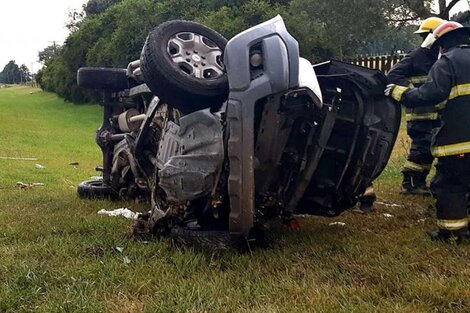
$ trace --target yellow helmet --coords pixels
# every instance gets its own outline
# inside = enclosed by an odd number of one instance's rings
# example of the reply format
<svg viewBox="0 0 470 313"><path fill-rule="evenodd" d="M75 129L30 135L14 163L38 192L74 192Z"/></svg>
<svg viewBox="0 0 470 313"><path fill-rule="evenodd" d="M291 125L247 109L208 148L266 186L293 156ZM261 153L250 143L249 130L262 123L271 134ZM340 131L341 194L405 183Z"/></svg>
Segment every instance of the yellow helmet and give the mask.
<svg viewBox="0 0 470 313"><path fill-rule="evenodd" d="M432 33L434 30L436 28L444 22L446 21L438 17L429 17L422 22L418 30L414 32L415 34Z"/></svg>

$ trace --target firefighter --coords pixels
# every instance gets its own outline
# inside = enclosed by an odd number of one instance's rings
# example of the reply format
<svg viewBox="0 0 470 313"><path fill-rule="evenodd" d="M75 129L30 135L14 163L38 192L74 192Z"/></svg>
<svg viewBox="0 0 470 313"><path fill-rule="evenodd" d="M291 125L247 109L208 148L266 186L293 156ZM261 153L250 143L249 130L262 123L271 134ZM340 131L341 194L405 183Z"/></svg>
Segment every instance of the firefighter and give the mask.
<svg viewBox="0 0 470 313"><path fill-rule="evenodd" d="M425 107L432 103L438 103L438 112L441 124L432 137L432 153L437 159L436 174L431 183L431 192L436 199L437 221L438 230L427 232L432 239L450 242L460 242L464 236L468 234L467 195L470 191L470 55L470 29L456 22L445 22L434 30L432 40L436 40L441 50L442 55L430 70L429 75L425 83L418 88L388 84L385 94L390 96L407 107Z"/></svg>
<svg viewBox="0 0 470 313"><path fill-rule="evenodd" d="M439 124L437 117L437 111L434 105L430 102L428 106L412 107L406 108L407 132L411 140L411 147L405 164L402 171L403 177L401 194L408 194L429 196L430 192L426 184L426 179L432 166L433 158L430 149L431 145L432 129L436 128ZM406 86L411 85L418 87L423 84L426 80L428 72L437 59L439 51L439 47L435 44L429 47L421 46L414 50L393 67L387 75L389 83ZM431 17L423 21L416 33L424 39L438 26L445 21L437 17Z"/></svg>

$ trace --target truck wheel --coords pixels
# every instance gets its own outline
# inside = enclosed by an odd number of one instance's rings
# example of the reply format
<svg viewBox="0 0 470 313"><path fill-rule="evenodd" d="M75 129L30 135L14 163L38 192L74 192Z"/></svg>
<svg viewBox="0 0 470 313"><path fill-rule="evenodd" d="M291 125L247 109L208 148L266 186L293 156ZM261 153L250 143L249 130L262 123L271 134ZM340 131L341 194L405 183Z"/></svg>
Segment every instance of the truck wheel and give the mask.
<svg viewBox="0 0 470 313"><path fill-rule="evenodd" d="M77 82L78 86L89 89L105 90L112 91L118 91L123 90L129 88L128 79L126 74L127 70L119 68L87 67L82 67L77 72Z"/></svg>
<svg viewBox="0 0 470 313"><path fill-rule="evenodd" d="M163 23L151 31L147 38L141 54L141 69L146 83L150 90L164 102L186 114L210 107L219 107L228 97L228 81L222 57L227 41L224 37L215 31L195 22L177 20Z"/></svg>
<svg viewBox="0 0 470 313"><path fill-rule="evenodd" d="M117 195L111 187L107 185L104 185L103 181L99 179L94 180L89 180L83 181L79 184L77 188L77 192L80 198L85 199L116 199Z"/></svg>

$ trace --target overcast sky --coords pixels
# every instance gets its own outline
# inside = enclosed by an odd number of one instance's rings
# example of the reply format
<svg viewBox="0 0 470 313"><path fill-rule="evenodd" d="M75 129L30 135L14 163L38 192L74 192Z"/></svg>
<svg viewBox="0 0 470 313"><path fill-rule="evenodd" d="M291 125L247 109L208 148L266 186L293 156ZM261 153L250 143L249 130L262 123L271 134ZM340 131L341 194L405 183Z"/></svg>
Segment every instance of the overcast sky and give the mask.
<svg viewBox="0 0 470 313"><path fill-rule="evenodd" d="M35 72L39 69L40 65L37 61L38 52L55 41L62 44L69 31L64 27L68 19L68 12L74 9L81 9L81 6L87 2L87 0L0 0L0 72L10 60L15 60L18 65L24 64ZM465 0L461 0L452 13L462 10L468 9L468 2Z"/></svg>
<svg viewBox="0 0 470 313"><path fill-rule="evenodd" d="M33 62L37 61L38 52L55 41L61 44L68 35L68 30L64 27L68 19L68 13L75 8L80 9L88 0L0 0L0 72L10 60L15 60L18 65L25 64L30 69ZM32 70L37 71L40 65L35 62Z"/></svg>

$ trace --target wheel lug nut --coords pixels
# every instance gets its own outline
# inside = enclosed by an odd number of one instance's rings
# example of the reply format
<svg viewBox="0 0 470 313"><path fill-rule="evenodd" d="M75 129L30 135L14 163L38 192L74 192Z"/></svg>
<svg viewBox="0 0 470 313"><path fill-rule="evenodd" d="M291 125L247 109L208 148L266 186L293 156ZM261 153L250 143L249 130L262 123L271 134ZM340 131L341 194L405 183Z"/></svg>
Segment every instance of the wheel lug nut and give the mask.
<svg viewBox="0 0 470 313"><path fill-rule="evenodd" d="M187 63L188 62L191 62L191 59L190 58L186 58Z"/></svg>
<svg viewBox="0 0 470 313"><path fill-rule="evenodd" d="M205 60L207 58L205 56L201 56L201 58Z"/></svg>
<svg viewBox="0 0 470 313"><path fill-rule="evenodd" d="M186 55L190 55L190 52L188 51L186 51Z"/></svg>
<svg viewBox="0 0 470 313"><path fill-rule="evenodd" d="M203 62L202 61L201 65L204 66L207 64Z"/></svg>
<svg viewBox="0 0 470 313"><path fill-rule="evenodd" d="M198 51L196 50L192 51L196 54L198 54Z"/></svg>

